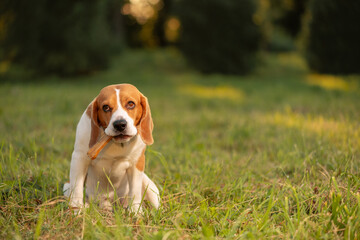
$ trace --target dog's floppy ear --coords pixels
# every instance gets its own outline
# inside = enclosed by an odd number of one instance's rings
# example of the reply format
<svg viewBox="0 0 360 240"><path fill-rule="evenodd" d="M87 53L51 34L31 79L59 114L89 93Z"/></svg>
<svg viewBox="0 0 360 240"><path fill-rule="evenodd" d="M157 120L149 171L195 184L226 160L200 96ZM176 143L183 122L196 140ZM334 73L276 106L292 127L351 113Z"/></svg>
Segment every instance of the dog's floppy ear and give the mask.
<svg viewBox="0 0 360 240"><path fill-rule="evenodd" d="M142 111L143 110L139 125L138 126L138 131L143 141L146 145L150 145L154 142L152 134L153 128L153 123L151 115L151 113L149 105L147 98L143 95L141 93L141 99L140 103L142 107Z"/></svg>
<svg viewBox="0 0 360 240"><path fill-rule="evenodd" d="M89 148L91 148L97 141L99 137L100 133L100 126L98 116L98 107L97 98L95 98L92 103L88 106L87 113L91 120L91 132L89 144Z"/></svg>

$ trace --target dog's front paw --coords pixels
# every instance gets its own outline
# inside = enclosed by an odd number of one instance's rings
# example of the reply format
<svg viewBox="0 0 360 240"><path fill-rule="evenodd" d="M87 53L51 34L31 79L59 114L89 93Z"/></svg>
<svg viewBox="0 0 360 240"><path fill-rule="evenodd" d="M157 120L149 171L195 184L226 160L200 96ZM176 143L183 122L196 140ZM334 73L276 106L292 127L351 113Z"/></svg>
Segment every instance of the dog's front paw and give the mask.
<svg viewBox="0 0 360 240"><path fill-rule="evenodd" d="M133 205L132 203L130 207L129 205L129 210L130 212L136 214L134 215L139 215L143 214L143 210L141 204L139 203L133 203Z"/></svg>
<svg viewBox="0 0 360 240"><path fill-rule="evenodd" d="M69 209L70 209L75 213L73 214L77 215L83 210L89 207L89 204L85 202L85 204L81 201L70 200L69 205Z"/></svg>
<svg viewBox="0 0 360 240"><path fill-rule="evenodd" d="M109 211L109 212L113 211L113 206L111 202L107 199L102 199L104 200L100 201L99 206L99 208L105 211Z"/></svg>

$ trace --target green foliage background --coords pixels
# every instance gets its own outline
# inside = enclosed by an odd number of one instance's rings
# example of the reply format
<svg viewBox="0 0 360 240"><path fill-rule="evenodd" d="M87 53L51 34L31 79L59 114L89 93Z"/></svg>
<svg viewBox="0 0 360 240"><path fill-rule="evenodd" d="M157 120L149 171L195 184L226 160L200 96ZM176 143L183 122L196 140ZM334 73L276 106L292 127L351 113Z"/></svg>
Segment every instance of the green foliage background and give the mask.
<svg viewBox="0 0 360 240"><path fill-rule="evenodd" d="M253 0L231 1L233 0L219 1L215 0L205 1L179 0L175 2L176 13L180 20L181 24L181 32L179 42L179 47L191 65L203 72L207 73L214 72L229 74L243 74L248 72L254 68L255 64L256 54L260 47L261 35L260 27L255 24L253 20L253 16L256 11L256 5Z"/></svg>
<svg viewBox="0 0 360 240"><path fill-rule="evenodd" d="M308 36L307 58L310 68L320 73L343 74L360 73L359 63L360 55L360 29L358 25L360 21L360 2L356 0L350 0L346 1L338 0L318 0L311 1L310 10L311 14L309 24Z"/></svg>
<svg viewBox="0 0 360 240"><path fill-rule="evenodd" d="M108 9L110 1L88 0L90 1L73 1L69 0L59 1L37 0L29 1L25 0L9 1L5 0L0 5L0 14L7 14L11 16L10 20L7 23L7 33L1 44L4 50L3 55L6 58L12 58L13 61L22 65L38 73L54 73L62 76L87 73L98 69L102 69L108 66L110 54L114 50L119 47L121 42L112 35L107 19Z"/></svg>

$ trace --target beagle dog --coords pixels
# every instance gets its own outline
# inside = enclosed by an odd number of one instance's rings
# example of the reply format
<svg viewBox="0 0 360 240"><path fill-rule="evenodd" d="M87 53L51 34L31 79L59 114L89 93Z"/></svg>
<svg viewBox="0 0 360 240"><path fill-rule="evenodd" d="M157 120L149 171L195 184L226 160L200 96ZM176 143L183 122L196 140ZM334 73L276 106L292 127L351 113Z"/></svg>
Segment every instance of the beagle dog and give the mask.
<svg viewBox="0 0 360 240"><path fill-rule="evenodd" d="M79 208L84 206L83 192L85 184L87 200L98 200L100 207L108 210L112 209L112 203L118 202L135 213L143 211L140 206L143 199L147 200L156 208L160 206L159 190L144 172L145 164L145 153L146 145L151 145L153 141L152 133L153 123L147 98L134 86L129 84L109 85L102 89L97 97L92 101L83 114L77 126L75 143L70 166L70 182L64 185L64 195L70 198L69 203L70 207ZM93 161L87 155L88 150L105 134L113 137Z"/></svg>

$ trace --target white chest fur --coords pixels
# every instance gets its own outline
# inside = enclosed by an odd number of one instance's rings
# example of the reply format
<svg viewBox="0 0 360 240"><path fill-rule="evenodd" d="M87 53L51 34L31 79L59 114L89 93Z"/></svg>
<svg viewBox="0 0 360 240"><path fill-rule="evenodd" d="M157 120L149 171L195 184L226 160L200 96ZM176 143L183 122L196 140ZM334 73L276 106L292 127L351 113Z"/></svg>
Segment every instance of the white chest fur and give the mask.
<svg viewBox="0 0 360 240"><path fill-rule="evenodd" d="M90 167L99 168L107 173L113 172L116 176L117 170L125 170L128 168L133 166L137 161L141 155L145 147L146 146L138 135L134 137L134 139L127 143L122 144L111 141L107 145L100 153L96 159L92 161ZM123 169L119 169L120 166Z"/></svg>
<svg viewBox="0 0 360 240"><path fill-rule="evenodd" d="M117 195L123 196L127 191L127 186L128 182L127 175L127 170L136 164L144 149L145 145L139 136L136 136L133 140L128 143L122 144L111 141L100 153L96 159L92 161L89 167L86 184L87 188L87 192L90 197L99 193L112 195L114 190L117 191Z"/></svg>

